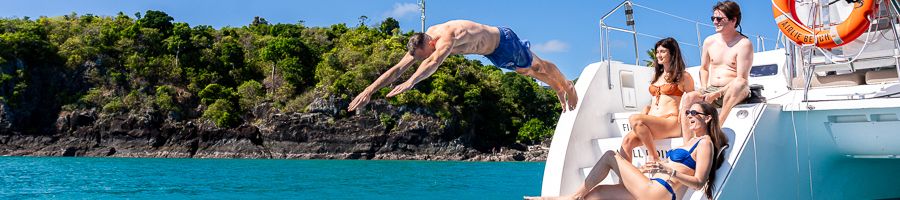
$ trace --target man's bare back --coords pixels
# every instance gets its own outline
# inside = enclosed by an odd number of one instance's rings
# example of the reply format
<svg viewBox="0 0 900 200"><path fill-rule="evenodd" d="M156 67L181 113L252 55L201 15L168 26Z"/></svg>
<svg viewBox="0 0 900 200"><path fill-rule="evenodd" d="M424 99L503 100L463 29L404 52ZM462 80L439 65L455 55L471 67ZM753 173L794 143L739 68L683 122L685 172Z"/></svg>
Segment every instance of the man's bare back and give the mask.
<svg viewBox="0 0 900 200"><path fill-rule="evenodd" d="M741 52L751 48L751 43L746 37L740 36L729 41L724 40L721 34L715 34L708 37L704 43L704 47L707 51L709 64L708 67L708 79L704 86L716 86L718 87L725 86L738 76L737 67L737 62L739 53L749 53L747 52Z"/></svg>
<svg viewBox="0 0 900 200"><path fill-rule="evenodd" d="M466 20L453 20L445 23L429 27L426 34L432 37L436 41L443 39L443 37L453 37L454 42L451 51L451 55L464 54L473 54L486 55L491 54L498 45L499 39L499 32L498 28L481 24Z"/></svg>

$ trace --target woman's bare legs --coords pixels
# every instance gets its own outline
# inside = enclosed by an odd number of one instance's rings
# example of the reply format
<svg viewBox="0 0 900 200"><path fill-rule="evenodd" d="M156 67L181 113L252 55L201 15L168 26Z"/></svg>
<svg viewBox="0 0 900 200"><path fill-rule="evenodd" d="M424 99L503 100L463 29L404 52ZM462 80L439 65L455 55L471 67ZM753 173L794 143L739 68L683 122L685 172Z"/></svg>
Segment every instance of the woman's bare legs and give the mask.
<svg viewBox="0 0 900 200"><path fill-rule="evenodd" d="M600 160L594 167L582 187L584 187L590 184L592 188L587 189L585 193L576 193L576 195L583 194L584 199L658 199L662 196L668 197L669 192L665 188L658 184L651 184L650 180L637 168L620 155L616 154L612 151L607 151ZM609 173L610 170L614 171L619 176L620 184L614 185L603 185L597 186Z"/></svg>
<svg viewBox="0 0 900 200"><path fill-rule="evenodd" d="M633 131L629 131L623 139L619 152L627 161L631 162L631 158L633 157L633 149L641 145L642 145L641 140L635 132L634 134L634 129L631 130ZM635 124L630 124L633 125Z"/></svg>
<svg viewBox="0 0 900 200"><path fill-rule="evenodd" d="M630 163L632 156L631 154L633 149L642 143L647 149L649 154L654 161L659 161L659 152L657 152L654 141L659 139L679 137L681 131L678 125L678 121L676 116L664 118L650 115L635 114L628 119L633 128L633 130L623 139L622 148L625 158Z"/></svg>
<svg viewBox="0 0 900 200"><path fill-rule="evenodd" d="M555 197L526 197L526 199L576 199L579 197L584 197L584 199L635 199L657 198L663 195L667 197L668 193L660 184L651 184L650 180L642 174L639 170L626 160L612 151L607 151L594 166L583 184L574 194L565 196ZM609 171L614 171L619 177L622 183L617 185L597 185L608 175Z"/></svg>
<svg viewBox="0 0 900 200"><path fill-rule="evenodd" d="M582 199L589 200L603 200L607 199L616 200L631 199L635 199L622 184L617 184L615 185L598 185L592 189L588 195L582 197ZM525 197L525 199L546 200L571 200L576 198L572 195L568 196L552 197Z"/></svg>
<svg viewBox="0 0 900 200"><path fill-rule="evenodd" d="M590 191L587 195L582 198L588 200L604 200L609 199L613 200L632 199L636 198L627 190L623 184L617 184L615 185L599 185Z"/></svg>
<svg viewBox="0 0 900 200"><path fill-rule="evenodd" d="M584 182L576 191L576 192L570 195L555 197L527 197L524 199L577 199L578 197L582 197L592 191L598 190L594 187L600 188L606 186L598 186L598 184L604 180L608 175L611 170L616 172L616 174L619 174L619 167L616 163L616 154L612 151L608 151L604 153L604 154L593 167L587 176ZM601 189L605 191L610 189Z"/></svg>
<svg viewBox="0 0 900 200"><path fill-rule="evenodd" d="M612 151L606 151L601 158L593 167L591 171L590 171L581 187L576 191L575 196L582 196L590 192L590 191L607 177L610 171L613 171L619 174L619 170L616 159L616 154Z"/></svg>
<svg viewBox="0 0 900 200"><path fill-rule="evenodd" d="M629 162L619 155L615 155L615 164L618 171L616 171L620 178L622 184L629 195L636 199L658 199L671 198L669 193L661 184L652 184L651 180L645 176L642 172ZM592 191L587 195L591 197L600 195L604 197L615 196L617 197L623 195L618 193L600 193L600 191Z"/></svg>

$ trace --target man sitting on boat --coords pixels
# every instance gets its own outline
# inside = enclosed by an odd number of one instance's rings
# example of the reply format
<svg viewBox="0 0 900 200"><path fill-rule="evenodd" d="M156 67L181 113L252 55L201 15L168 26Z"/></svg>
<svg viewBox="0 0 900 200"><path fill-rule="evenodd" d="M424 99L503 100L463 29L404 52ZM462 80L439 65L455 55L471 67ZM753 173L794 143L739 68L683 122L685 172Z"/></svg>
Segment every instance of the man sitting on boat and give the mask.
<svg viewBox="0 0 900 200"><path fill-rule="evenodd" d="M689 106L697 102L702 101L713 104L722 109L718 120L721 126L725 121L731 109L748 98L750 93L748 85L749 73L753 58L753 49L751 41L745 36L736 30L741 20L741 12L738 4L732 1L724 1L716 4L713 8L713 14L711 18L717 33L708 37L704 41L701 56L700 80L701 88L696 92L688 93L683 96L681 111L687 110ZM682 126L683 134L688 133ZM688 120L684 116L680 116L682 120Z"/></svg>

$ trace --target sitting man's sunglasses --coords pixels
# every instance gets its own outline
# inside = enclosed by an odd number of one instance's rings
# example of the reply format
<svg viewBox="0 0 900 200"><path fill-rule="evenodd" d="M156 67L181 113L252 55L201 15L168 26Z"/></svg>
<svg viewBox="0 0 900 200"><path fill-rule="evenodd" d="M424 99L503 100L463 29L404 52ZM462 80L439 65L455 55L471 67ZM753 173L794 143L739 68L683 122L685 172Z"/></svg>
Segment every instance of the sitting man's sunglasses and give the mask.
<svg viewBox="0 0 900 200"><path fill-rule="evenodd" d="M718 21L723 21L728 18L724 17L711 16L711 18L710 16L711 21L715 22Z"/></svg>
<svg viewBox="0 0 900 200"><path fill-rule="evenodd" d="M687 110L686 112L685 110L685 115L695 116L700 115L707 115L704 113L693 110Z"/></svg>

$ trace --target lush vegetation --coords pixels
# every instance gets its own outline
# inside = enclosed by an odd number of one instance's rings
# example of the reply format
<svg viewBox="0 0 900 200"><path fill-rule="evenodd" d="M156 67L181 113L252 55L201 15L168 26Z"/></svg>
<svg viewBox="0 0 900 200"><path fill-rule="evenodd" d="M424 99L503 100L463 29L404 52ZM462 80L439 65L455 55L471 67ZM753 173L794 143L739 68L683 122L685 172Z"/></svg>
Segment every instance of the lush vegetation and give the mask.
<svg viewBox="0 0 900 200"><path fill-rule="evenodd" d="M345 24L337 24L326 27L307 27L301 22L294 24L270 24L263 18L256 17L247 26L219 28L177 22L164 12L152 11L130 15L102 16L73 14L55 17L0 19L0 101L18 113L20 123L34 123L33 128L53 122L58 113L82 109L98 109L105 115L153 112L163 113L167 120L209 120L221 127L232 127L253 121L247 113L260 103L269 102L280 112L305 112L307 106L317 97L331 96L343 102L341 110L357 94L404 55L406 39L412 32L401 33L398 21L389 18L378 24L370 25L361 23L351 27ZM432 77L418 84L416 88L388 101L394 105L421 108L445 121L448 130L456 136L473 135L473 144L483 148L517 142L532 142L550 136L560 108L552 91L536 84L532 79L458 56L451 56ZM378 116L384 124L393 124L399 116ZM391 88L384 88L371 99L382 99ZM340 119L354 114L343 111L334 116ZM410 70L398 82L408 77L415 70Z"/></svg>

